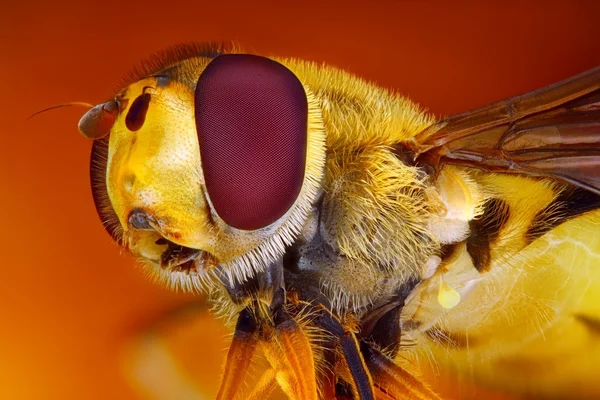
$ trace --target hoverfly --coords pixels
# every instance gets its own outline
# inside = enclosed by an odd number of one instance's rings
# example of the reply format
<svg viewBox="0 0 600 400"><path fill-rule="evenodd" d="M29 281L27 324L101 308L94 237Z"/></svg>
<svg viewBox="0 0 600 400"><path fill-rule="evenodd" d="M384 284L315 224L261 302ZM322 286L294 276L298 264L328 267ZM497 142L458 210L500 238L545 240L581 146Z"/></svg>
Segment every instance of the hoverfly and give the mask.
<svg viewBox="0 0 600 400"><path fill-rule="evenodd" d="M113 240L136 256L156 280L171 287L207 293L217 312L236 321L217 399L239 398L256 350L261 349L269 364L246 398L263 399L279 386L289 399L440 399L420 375L421 368L446 368L484 385L499 387L519 394L579 398L599 398L600 385L595 378L600 361L600 153L600 69L595 69L549 87L453 117L437 120L406 99L337 69L299 60L263 57L210 45L184 45L158 55L139 67L114 98L89 110L78 123L81 134L94 140L91 157L92 194L100 217Z"/></svg>

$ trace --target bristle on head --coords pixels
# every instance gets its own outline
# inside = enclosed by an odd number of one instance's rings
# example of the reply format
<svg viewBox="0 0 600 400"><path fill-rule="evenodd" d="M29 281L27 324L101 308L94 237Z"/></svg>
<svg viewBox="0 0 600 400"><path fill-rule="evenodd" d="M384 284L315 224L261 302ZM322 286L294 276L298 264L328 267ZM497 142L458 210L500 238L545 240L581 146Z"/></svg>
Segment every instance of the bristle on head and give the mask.
<svg viewBox="0 0 600 400"><path fill-rule="evenodd" d="M160 51L150 56L143 60L135 66L118 82L117 91L127 86L132 83L153 75L165 70L186 59L194 57L202 57L213 58L223 53L228 51L229 46L227 46L223 43L211 42L213 43L188 43L176 45Z"/></svg>

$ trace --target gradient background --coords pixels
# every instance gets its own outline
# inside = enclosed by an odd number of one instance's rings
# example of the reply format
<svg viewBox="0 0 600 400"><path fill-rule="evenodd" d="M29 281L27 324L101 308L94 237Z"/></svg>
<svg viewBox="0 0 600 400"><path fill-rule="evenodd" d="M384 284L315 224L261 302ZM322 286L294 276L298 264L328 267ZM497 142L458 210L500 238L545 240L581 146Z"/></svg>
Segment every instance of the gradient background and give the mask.
<svg viewBox="0 0 600 400"><path fill-rule="evenodd" d="M77 134L76 124L84 109L72 108L49 112L27 122L26 117L35 111L64 101L87 101L95 104L113 95L116 81L138 60L159 49L182 41L235 40L245 47L261 53L323 61L347 69L387 87L395 88L438 114L455 113L549 84L600 64L600 3L595 1L523 5L499 4L470 7L431 2L390 2L371 5L349 2L271 4L253 5L230 1L210 2L148 1L125 5L114 2L57 2L53 5L14 1L0 9L0 72L3 79L0 103L1 262L0 289L0 399L132 399L136 396L123 377L120 361L124 340L148 320L191 298L166 291L148 282L138 268L112 244L95 215L88 182L88 157L91 143ZM201 362L217 377L219 361L211 361L225 345L221 340Z"/></svg>

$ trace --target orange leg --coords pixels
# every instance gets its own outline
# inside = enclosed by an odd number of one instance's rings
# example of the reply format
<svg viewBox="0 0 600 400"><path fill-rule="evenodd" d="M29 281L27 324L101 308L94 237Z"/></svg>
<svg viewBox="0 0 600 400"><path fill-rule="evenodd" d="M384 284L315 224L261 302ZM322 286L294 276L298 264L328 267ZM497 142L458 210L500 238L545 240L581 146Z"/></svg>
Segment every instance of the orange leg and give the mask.
<svg viewBox="0 0 600 400"><path fill-rule="evenodd" d="M282 389L293 400L317 400L317 392L314 357L310 343L306 335L297 322L286 314L276 323L274 335L262 343L265 354L274 369L278 371L276 378Z"/></svg>
<svg viewBox="0 0 600 400"><path fill-rule="evenodd" d="M219 400L232 400L239 391L249 367L258 341L257 330L257 322L250 309L244 309L239 315L231 345L228 352L224 374L221 383L216 399Z"/></svg>
<svg viewBox="0 0 600 400"><path fill-rule="evenodd" d="M377 350L370 347L363 342L362 351L367 365L372 375L376 386L383 392L394 399L401 400L441 400L441 398L421 381L414 376L397 365L390 359Z"/></svg>
<svg viewBox="0 0 600 400"><path fill-rule="evenodd" d="M375 396L376 400L399 400L395 397L393 397L388 394L378 387L375 387Z"/></svg>
<svg viewBox="0 0 600 400"><path fill-rule="evenodd" d="M268 399L270 395L277 386L277 382L276 377L277 373L273 368L269 368L262 376L256 386L252 392L246 400L263 400Z"/></svg>

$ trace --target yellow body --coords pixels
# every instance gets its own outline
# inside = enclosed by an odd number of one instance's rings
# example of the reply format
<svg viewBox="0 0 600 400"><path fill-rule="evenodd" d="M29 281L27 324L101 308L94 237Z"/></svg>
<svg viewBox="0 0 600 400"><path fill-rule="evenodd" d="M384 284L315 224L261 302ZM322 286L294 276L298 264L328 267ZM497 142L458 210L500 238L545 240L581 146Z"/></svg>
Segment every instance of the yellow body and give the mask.
<svg viewBox="0 0 600 400"><path fill-rule="evenodd" d="M491 269L483 274L477 273L466 253L448 272L438 271L450 288L467 287L458 304L448 310L439 302L440 287L437 275L428 280L423 295L412 299L421 308L435 308L422 313L423 325L414 332L408 332L406 340L415 344L399 354L398 361L408 360L433 376L450 372L458 381L473 382L529 398L534 397L600 399L600 268L600 211L592 211L558 226L527 246L524 236L535 215L552 201L563 187L550 181L450 167L445 167L435 183L437 193L446 207L446 213L421 215L437 208L423 197L415 196L407 200L402 194L404 188L419 184L416 177L395 159L388 147L417 134L434 121L408 101L394 94L374 87L337 70L306 68L304 63L289 62L290 67L323 97L328 149L326 189L336 194L332 201L344 203L346 212L335 216L339 230L335 232L345 253L360 257L365 253L380 260L396 250L402 257L411 257L402 253L408 241L414 255L424 250L416 239L393 222L413 218L416 225L428 220L428 233L442 242L456 240L457 236L448 238L448 230L458 235L462 222L478 217L483 203L489 197L499 197L511 206L511 215L492 250ZM363 270L345 270L334 278L346 297L367 296L364 282L372 276L367 265ZM372 254L377 247L366 233L371 229L384 230L386 238L394 238L380 247L383 254ZM425 331L437 329L460 338L460 344L435 338ZM360 235L348 227L361 224L365 226ZM402 316L412 319L410 301Z"/></svg>
<svg viewBox="0 0 600 400"><path fill-rule="evenodd" d="M492 257L490 270L483 274L476 273L463 245L445 271L440 271L446 284L462 293L460 303L449 309L442 307L436 297L439 292L437 276L422 282L402 315L408 320L418 320L424 323L406 336L406 340L416 343L398 361L420 366L429 376L444 375L469 388L472 382L527 398L600 399L600 383L597 378L600 364L600 238L597 234L600 223L600 210L593 211L559 225L527 246L523 236L535 215L556 196L557 185L519 177L474 173L474 181L486 191L497 193L515 209L491 251ZM461 392L461 398L476 398L471 388Z"/></svg>
<svg viewBox="0 0 600 400"><path fill-rule="evenodd" d="M418 276L421 281L406 302L402 315L404 343L396 360L408 369L426 374L435 388L437 375L530 397L600 399L600 268L600 211L591 211L564 222L530 243L525 234L537 214L551 203L565 187L549 180L486 173L466 168L446 167L434 178L403 162L394 148L433 124L435 119L401 96L377 87L337 69L291 59L276 59L295 73L309 93L312 136L307 172L310 178L298 203L298 211L291 212L281 223L260 232L237 232L215 223L201 195L203 181L193 116L193 83L208 61L204 56L176 62L181 80L160 88L153 77L130 85L124 94L132 99L149 85L157 89L159 101L151 103L147 125L132 135L119 118L111 134L107 178L110 199L122 226L127 227L126 215L133 209L142 208L156 217L159 232L125 232L129 249L148 263L162 281L175 286L201 288L192 277L160 269L155 265L163 249L153 242L162 235L174 243L208 252L217 259L194 272L206 279L217 261L227 264L230 281L251 276L257 268L279 255L299 235L309 240L315 236L316 216L308 201L323 193L323 239L345 257L328 263L309 251L307 258L317 261L320 288L339 315L360 316L372 305L385 300L409 277ZM471 221L500 209L485 209L484 204L492 198L503 202L511 211L490 248L490 260L485 270L476 270L465 248ZM228 315L240 309L226 298L218 299ZM455 243L451 256L443 260L439 256L441 247ZM470 398L467 391L460 398Z"/></svg>

